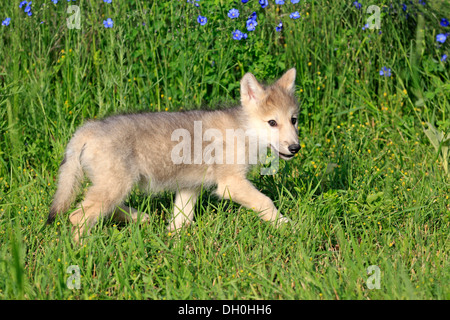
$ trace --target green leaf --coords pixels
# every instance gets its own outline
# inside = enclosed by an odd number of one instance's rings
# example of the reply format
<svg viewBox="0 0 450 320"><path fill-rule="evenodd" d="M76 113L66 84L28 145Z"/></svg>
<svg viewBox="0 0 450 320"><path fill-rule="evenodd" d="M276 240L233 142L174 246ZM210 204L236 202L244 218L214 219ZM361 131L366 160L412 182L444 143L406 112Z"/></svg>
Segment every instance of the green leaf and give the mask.
<svg viewBox="0 0 450 320"><path fill-rule="evenodd" d="M450 134L444 138L444 133L436 129L431 123L427 122L429 128L424 130L425 133L433 146L438 153L443 163L444 170L446 174L449 174L449 170L448 161L449 154L448 154L450 143Z"/></svg>
<svg viewBox="0 0 450 320"><path fill-rule="evenodd" d="M366 199L367 203L370 204L379 199L384 195L384 192L379 192L377 193L368 195Z"/></svg>

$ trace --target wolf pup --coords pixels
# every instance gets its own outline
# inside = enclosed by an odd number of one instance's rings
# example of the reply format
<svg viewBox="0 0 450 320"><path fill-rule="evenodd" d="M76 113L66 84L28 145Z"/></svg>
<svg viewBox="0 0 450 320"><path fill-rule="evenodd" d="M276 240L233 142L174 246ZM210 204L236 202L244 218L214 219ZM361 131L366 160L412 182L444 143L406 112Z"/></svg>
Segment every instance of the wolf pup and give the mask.
<svg viewBox="0 0 450 320"><path fill-rule="evenodd" d="M51 223L58 213L66 212L77 195L82 178L85 173L92 183L79 207L69 215L73 226L75 243L101 218L112 215L115 220L126 221L148 220L148 216L122 204L136 184L152 193L167 190L176 192L173 215L170 220L168 230L175 230L192 222L195 204L201 188L217 187L215 193L220 197L231 200L257 212L261 219L277 224L290 221L278 212L271 199L260 192L245 177L255 155L254 146L257 138L257 152L271 148L274 154L285 160L291 159L299 150L297 121L298 105L294 95L296 70L292 68L272 85L263 87L251 73L245 74L240 83L240 94L241 106L222 110L151 113L117 115L94 121L89 121L77 130L69 142L59 170L58 186L50 210L47 223ZM238 142L244 131L246 136Z"/></svg>

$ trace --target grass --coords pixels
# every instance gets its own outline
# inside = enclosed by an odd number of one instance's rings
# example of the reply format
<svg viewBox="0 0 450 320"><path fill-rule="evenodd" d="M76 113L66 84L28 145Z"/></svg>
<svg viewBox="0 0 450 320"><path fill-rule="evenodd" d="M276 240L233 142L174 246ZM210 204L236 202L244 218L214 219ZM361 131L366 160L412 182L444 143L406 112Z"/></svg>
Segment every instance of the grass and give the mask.
<svg viewBox="0 0 450 320"><path fill-rule="evenodd" d="M436 151L424 133L428 121L444 133L449 133L449 67L441 55L448 52L448 43L437 45L436 34L449 31L438 24L441 18L449 18L450 8L440 1L409 4L406 13L398 2L381 2L381 30L361 30L367 17L365 1L361 11L348 2L302 1L298 4L276 5L272 2L263 10L257 2L200 1L200 8L182 1L132 2L75 1L81 8L81 29L67 29L67 2L33 1L31 18L15 3L0 3L0 21L11 16L11 24L0 28L0 191L0 299L449 299L449 178ZM296 222L296 231L276 229L260 221L254 213L230 202L217 200L205 189L196 207L196 223L176 237L165 230L173 202L172 194L146 195L135 189L128 201L132 206L151 214L151 221L142 225L118 225L104 219L82 247L72 246L68 216L61 217L51 226L44 227L65 145L77 127L90 118L99 118L115 113L135 111L171 111L237 103L239 80L249 70L259 79L275 79L291 66L297 67L297 94L301 104L300 127L301 152L290 162L282 162L277 175L260 177L255 169L249 176L257 187L272 198L280 210ZM234 41L230 33L237 28L245 32L245 19L256 10L259 24L246 40ZM81 273L81 289L67 289L68 267L77 264ZM369 289L367 268L374 265L380 268L380 289ZM240 19L229 19L226 12L234 6L240 10ZM378 72L384 65L392 69L392 77L381 77ZM114 28L104 29L102 21L111 16ZM209 19L203 27L195 19L200 13ZM289 13L298 9L301 19L289 19ZM281 18L284 30L280 33L274 30Z"/></svg>

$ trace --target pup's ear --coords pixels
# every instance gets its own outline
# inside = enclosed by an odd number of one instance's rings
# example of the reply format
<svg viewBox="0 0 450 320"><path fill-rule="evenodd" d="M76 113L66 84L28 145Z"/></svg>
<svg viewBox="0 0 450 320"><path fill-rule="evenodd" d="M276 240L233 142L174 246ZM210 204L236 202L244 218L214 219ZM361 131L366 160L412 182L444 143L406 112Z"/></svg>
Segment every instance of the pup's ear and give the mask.
<svg viewBox="0 0 450 320"><path fill-rule="evenodd" d="M295 68L291 68L276 82L279 86L283 88L287 91L293 94L295 87L296 70Z"/></svg>
<svg viewBox="0 0 450 320"><path fill-rule="evenodd" d="M243 77L240 82L240 88L241 104L244 106L251 105L255 105L263 99L264 95L264 89L259 83L252 73L246 73Z"/></svg>

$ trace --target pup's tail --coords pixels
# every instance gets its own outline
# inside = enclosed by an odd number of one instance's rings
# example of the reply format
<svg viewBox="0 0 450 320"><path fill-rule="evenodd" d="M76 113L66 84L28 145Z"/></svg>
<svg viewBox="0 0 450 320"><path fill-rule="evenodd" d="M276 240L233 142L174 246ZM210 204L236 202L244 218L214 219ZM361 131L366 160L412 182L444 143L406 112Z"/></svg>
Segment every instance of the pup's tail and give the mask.
<svg viewBox="0 0 450 320"><path fill-rule="evenodd" d="M71 204L74 200L79 190L81 180L83 177L83 172L81 164L81 157L86 144L82 142L79 136L74 136L69 143L63 160L60 166L57 190L54 197L47 220L47 224L51 223L56 219L57 214L65 212L69 209Z"/></svg>

